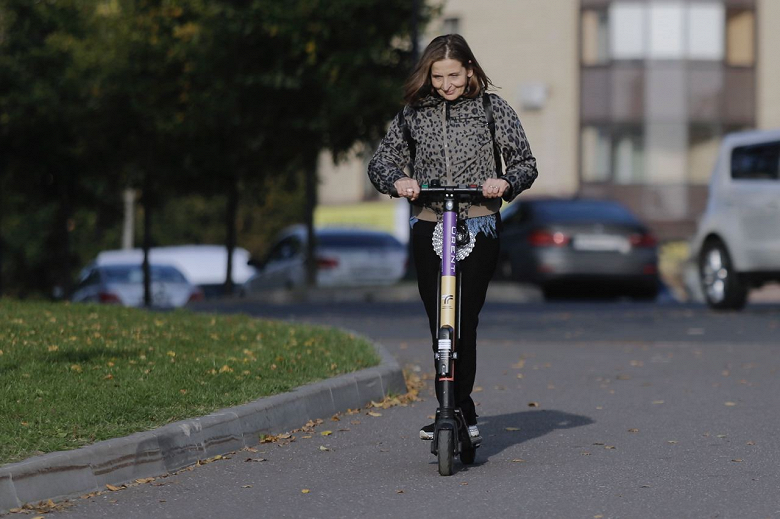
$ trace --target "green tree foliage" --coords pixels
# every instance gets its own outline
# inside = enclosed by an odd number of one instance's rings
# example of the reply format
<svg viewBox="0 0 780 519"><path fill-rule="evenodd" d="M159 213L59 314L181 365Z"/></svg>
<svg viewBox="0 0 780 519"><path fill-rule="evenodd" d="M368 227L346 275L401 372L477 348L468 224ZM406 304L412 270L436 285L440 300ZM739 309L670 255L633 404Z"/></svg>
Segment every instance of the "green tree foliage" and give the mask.
<svg viewBox="0 0 780 519"><path fill-rule="evenodd" d="M401 104L401 84L410 67L408 35L414 2L401 0L15 0L0 0L0 275L8 293L49 292L53 285L66 286L74 272L102 248L117 248L121 222L121 190L129 185L141 189L146 210L158 216L148 226L155 245L221 240L230 247L238 242L260 254L270 234L285 225L309 218L314 207L304 201L303 187L321 150L328 149L339 159L358 141L374 142Z"/></svg>

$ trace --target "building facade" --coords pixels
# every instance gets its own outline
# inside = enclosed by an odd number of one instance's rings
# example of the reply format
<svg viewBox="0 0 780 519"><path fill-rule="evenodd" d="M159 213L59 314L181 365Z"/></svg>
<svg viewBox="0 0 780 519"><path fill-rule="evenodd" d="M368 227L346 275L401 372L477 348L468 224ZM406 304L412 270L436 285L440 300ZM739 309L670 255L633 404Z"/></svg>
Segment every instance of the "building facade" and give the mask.
<svg viewBox="0 0 780 519"><path fill-rule="evenodd" d="M534 195L570 196L579 195L620 200L652 226L662 239L684 239L690 236L706 202L707 184L720 140L725 133L752 128L780 127L780 60L773 53L780 45L780 34L772 27L780 18L780 0L487 0L479 3L468 0L449 0L443 5L441 17L431 24L421 46L438 34L456 32L463 35L502 96L514 107L522 120L541 172L532 190ZM322 203L366 201L374 196L365 179L365 162L358 159L340 168L322 169ZM330 186L351 184L351 194L330 192Z"/></svg>

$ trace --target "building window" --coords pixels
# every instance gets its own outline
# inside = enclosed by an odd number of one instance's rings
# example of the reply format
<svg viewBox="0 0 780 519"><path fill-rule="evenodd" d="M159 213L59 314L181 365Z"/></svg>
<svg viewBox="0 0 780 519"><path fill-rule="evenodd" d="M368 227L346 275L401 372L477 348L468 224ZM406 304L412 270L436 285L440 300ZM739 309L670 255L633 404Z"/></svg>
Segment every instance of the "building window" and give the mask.
<svg viewBox="0 0 780 519"><path fill-rule="evenodd" d="M448 17L443 20L442 25L442 34L460 34L460 19L457 17Z"/></svg>
<svg viewBox="0 0 780 519"><path fill-rule="evenodd" d="M719 4L702 4L692 4L688 7L687 40L687 58L696 60L722 61L724 54L724 20L725 16L723 6Z"/></svg>
<svg viewBox="0 0 780 519"><path fill-rule="evenodd" d="M608 13L609 37L609 49L610 57L615 60L635 60L639 59L676 60L687 59L721 61L724 55L724 42L725 10L722 4L697 2L691 3L670 0L665 2L615 2L611 4ZM741 35L746 34L746 28L734 29ZM735 28L741 23L735 19Z"/></svg>
<svg viewBox="0 0 780 519"><path fill-rule="evenodd" d="M723 131L721 125L717 124L691 124L689 128L688 145L688 166L687 164L688 176L687 181L691 184L705 185L709 182L713 168L717 159L718 150L723 136Z"/></svg>
<svg viewBox="0 0 780 519"><path fill-rule="evenodd" d="M609 23L610 55L612 59L622 60L631 59L641 59L645 57L646 6L641 3L621 3L612 3L609 10Z"/></svg>
<svg viewBox="0 0 780 519"><path fill-rule="evenodd" d="M587 126L582 129L581 139L582 171L582 181L596 183L610 181L611 161L611 139L609 133L605 127L593 126Z"/></svg>
<svg viewBox="0 0 780 519"><path fill-rule="evenodd" d="M651 59L682 59L685 53L684 36L684 9L681 2L670 2L661 4L652 3L649 7L649 47L647 57Z"/></svg>
<svg viewBox="0 0 780 519"><path fill-rule="evenodd" d="M613 160L614 182L617 184L640 184L645 182L644 167L644 149L641 129L635 128L628 128L616 128L613 138Z"/></svg>
<svg viewBox="0 0 780 519"><path fill-rule="evenodd" d="M581 18L582 50L582 54L581 58L584 65L596 65L605 63L609 61L609 50L608 21L607 12L602 10L583 10Z"/></svg>
<svg viewBox="0 0 780 519"><path fill-rule="evenodd" d="M729 10L726 19L726 64L734 66L753 66L755 62L755 13L750 10Z"/></svg>

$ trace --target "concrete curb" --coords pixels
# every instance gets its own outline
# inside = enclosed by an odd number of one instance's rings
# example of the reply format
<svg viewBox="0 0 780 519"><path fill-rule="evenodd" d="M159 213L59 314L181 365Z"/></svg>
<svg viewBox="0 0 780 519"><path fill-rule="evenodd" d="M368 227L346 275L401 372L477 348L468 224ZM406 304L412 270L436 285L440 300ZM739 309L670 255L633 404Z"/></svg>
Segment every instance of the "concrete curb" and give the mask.
<svg viewBox="0 0 780 519"><path fill-rule="evenodd" d="M300 387L290 392L261 399L236 407L220 410L206 416L175 422L154 430L134 434L127 437L103 441L77 450L50 453L0 467L0 514L28 503L78 496L105 489L107 484L118 485L144 478L161 476L184 468L206 459L257 444L261 434L277 434L302 426L309 420L329 417L336 413L364 406L372 400L380 400L391 393L402 394L407 391L402 371L396 360L379 344L373 343L382 361L378 366Z"/></svg>

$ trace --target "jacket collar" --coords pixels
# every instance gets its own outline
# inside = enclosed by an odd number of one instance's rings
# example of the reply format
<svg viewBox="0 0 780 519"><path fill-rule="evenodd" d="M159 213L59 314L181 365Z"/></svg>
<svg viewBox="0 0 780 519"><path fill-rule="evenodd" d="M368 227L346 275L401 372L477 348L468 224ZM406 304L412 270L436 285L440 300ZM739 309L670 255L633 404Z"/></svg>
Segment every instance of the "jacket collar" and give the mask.
<svg viewBox="0 0 780 519"><path fill-rule="evenodd" d="M462 103L475 100L462 96L453 101L447 101L436 93L432 93L419 101L415 106L415 108L435 107L441 107L445 103L446 103L453 107L458 106Z"/></svg>

